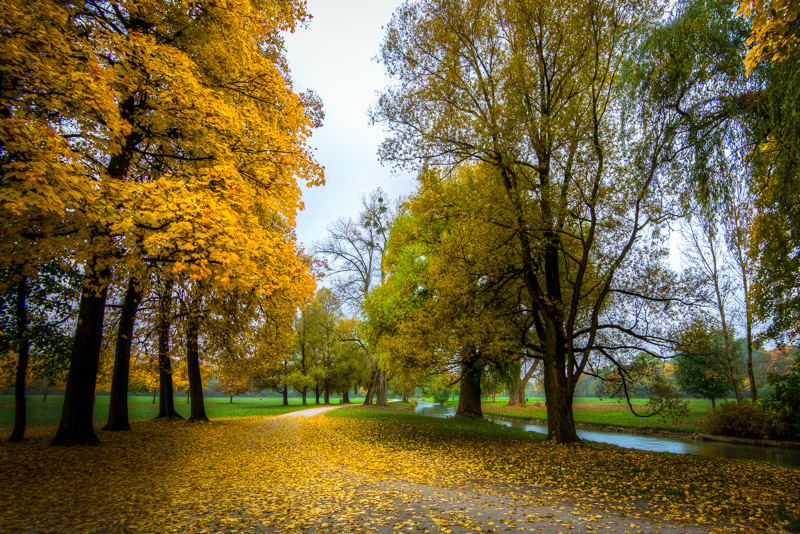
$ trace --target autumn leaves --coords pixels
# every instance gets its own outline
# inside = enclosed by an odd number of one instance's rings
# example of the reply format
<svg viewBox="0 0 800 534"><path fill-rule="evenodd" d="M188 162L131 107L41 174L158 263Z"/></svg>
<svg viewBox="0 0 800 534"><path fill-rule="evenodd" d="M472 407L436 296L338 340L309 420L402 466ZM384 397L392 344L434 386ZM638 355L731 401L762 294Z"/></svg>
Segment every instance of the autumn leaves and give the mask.
<svg viewBox="0 0 800 534"><path fill-rule="evenodd" d="M275 1L256 7L247 1L180 4L165 2L89 2L74 4L4 0L0 10L5 54L1 69L2 181L0 211L5 234L2 243L4 268L36 281L38 267L57 257L64 269L81 269L85 277L59 444L95 442L90 416L108 291L126 293L131 303L124 307L119 325L132 324L143 299L179 297L173 314L182 317L190 374L200 375L192 356L201 329L213 324L220 338L267 336L290 328L295 308L314 290L308 262L294 240L294 220L301 203L299 183L322 184L322 174L305 143L319 116L319 101L295 93L287 76L280 32L307 18L302 5ZM129 359L131 333L120 331L116 360L121 365ZM218 350L216 354L241 357L241 351ZM123 378L113 384L127 392Z"/></svg>

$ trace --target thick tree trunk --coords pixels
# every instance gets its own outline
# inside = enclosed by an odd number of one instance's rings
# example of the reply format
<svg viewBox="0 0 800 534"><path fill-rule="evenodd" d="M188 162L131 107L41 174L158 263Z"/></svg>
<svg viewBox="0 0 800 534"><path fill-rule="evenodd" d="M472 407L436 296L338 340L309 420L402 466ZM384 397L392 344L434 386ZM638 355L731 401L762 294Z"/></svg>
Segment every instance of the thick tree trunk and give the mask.
<svg viewBox="0 0 800 534"><path fill-rule="evenodd" d="M283 391L283 401L282 405L284 406L288 406L289 404L288 395L289 389L288 385L285 385Z"/></svg>
<svg viewBox="0 0 800 534"><path fill-rule="evenodd" d="M342 398L341 403L344 404L350 404L351 402L349 396L349 390L345 389L342 394Z"/></svg>
<svg viewBox="0 0 800 534"><path fill-rule="evenodd" d="M387 406L387 377L385 369L379 369L378 374L377 390L376 401L376 406Z"/></svg>
<svg viewBox="0 0 800 534"><path fill-rule="evenodd" d="M172 292L174 281L167 280L159 297L158 341L159 375L159 413L157 418L171 418L184 419L181 415L176 412L175 407L171 360L169 353L169 343L171 318Z"/></svg>
<svg viewBox="0 0 800 534"><path fill-rule="evenodd" d="M572 405L572 399L568 392L569 391L566 374L566 358L562 351L555 349L555 357L547 355L544 361L544 380L547 411L548 431L547 440L559 443L577 443L581 441L576 432L573 416Z"/></svg>
<svg viewBox="0 0 800 534"><path fill-rule="evenodd" d="M103 430L115 431L130 430L128 411L128 391L130 364L130 358L135 319L142 294L142 289L138 280L132 276L129 280L120 315L110 396L108 421Z"/></svg>
<svg viewBox="0 0 800 534"><path fill-rule="evenodd" d="M368 388L365 396L364 405L373 405L373 397L375 393L378 377L378 373L376 369L373 374L373 378Z"/></svg>
<svg viewBox="0 0 800 534"><path fill-rule="evenodd" d="M230 397L229 404L233 404L233 396L235 395L231 394Z"/></svg>
<svg viewBox="0 0 800 534"><path fill-rule="evenodd" d="M65 446L78 445L95 445L100 444L92 425L96 382L102 340L104 316L110 273L110 269L106 266L97 273L99 258L94 258L92 262L88 265L79 306L78 323L75 332L60 424L52 444Z"/></svg>
<svg viewBox="0 0 800 534"><path fill-rule="evenodd" d="M205 411L202 392L203 388L199 362L198 340L199 336L200 320L199 312L201 296L198 294L192 296L189 305L186 328L187 369L189 385L189 392L191 399L191 404L189 421L209 421ZM199 288L194 290L199 292Z"/></svg>
<svg viewBox="0 0 800 534"><path fill-rule="evenodd" d="M320 403L320 398L321 390L320 392L319 386L315 386L315 401L318 406Z"/></svg>
<svg viewBox="0 0 800 534"><path fill-rule="evenodd" d="M305 406L307 405L307 393L306 389L303 389L301 393L302 399L302 405Z"/></svg>
<svg viewBox="0 0 800 534"><path fill-rule="evenodd" d="M18 353L18 362L15 380L15 415L14 426L9 441L14 442L19 442L23 440L26 428L26 399L25 394L26 378L29 356L29 335L26 302L28 287L28 278L24 276L17 284L16 299L16 318Z"/></svg>
<svg viewBox="0 0 800 534"><path fill-rule="evenodd" d="M402 400L404 403L408 403L409 401L409 397L408 393L403 393L403 397Z"/></svg>
<svg viewBox="0 0 800 534"><path fill-rule="evenodd" d="M469 358L461 363L461 383L459 397L459 404L456 413L456 417L469 414L478 420L483 418L481 403L481 389L482 363L476 352L472 351Z"/></svg>

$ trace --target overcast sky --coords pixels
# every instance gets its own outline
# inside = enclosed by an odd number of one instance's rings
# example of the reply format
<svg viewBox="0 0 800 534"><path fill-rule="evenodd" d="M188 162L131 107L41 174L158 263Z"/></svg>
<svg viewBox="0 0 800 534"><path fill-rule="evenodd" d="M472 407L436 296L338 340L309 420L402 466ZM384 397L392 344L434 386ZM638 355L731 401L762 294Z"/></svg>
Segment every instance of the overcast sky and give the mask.
<svg viewBox="0 0 800 534"><path fill-rule="evenodd" d="M382 186L390 199L413 191L413 178L410 174L396 175L378 162L376 153L383 136L382 128L369 125L368 110L377 100L376 93L388 84L383 67L375 61L383 36L382 26L387 25L402 0L308 0L308 9L313 18L307 28L286 36L289 64L296 91L301 92L311 87L322 97L325 111L324 126L314 132L309 145L316 148L316 160L325 167L326 186L304 190L305 210L298 215L297 232L299 240L308 248L312 241L324 238L327 224L339 217L357 215L362 195Z"/></svg>

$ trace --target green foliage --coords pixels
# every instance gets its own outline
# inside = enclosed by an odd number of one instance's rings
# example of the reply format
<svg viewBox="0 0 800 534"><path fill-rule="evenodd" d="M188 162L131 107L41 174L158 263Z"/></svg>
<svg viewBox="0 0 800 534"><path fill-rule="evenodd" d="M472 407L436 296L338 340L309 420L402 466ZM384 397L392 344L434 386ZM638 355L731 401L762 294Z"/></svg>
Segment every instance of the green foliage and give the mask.
<svg viewBox="0 0 800 534"><path fill-rule="evenodd" d="M723 334L718 330L710 328L704 321L693 321L682 336L681 342L674 361L676 368L676 379L682 390L698 398L716 399L725 398L732 389L730 371L726 364L726 358ZM737 342L734 346L734 356L738 361L743 357L742 344Z"/></svg>
<svg viewBox="0 0 800 534"><path fill-rule="evenodd" d="M791 427L795 434L800 435L800 355L797 355L791 373L784 375L770 374L768 380L770 385L775 386L769 398L762 400L763 406L774 414L774 419L782 420Z"/></svg>
<svg viewBox="0 0 800 534"><path fill-rule="evenodd" d="M51 386L65 378L72 349L72 318L77 311L77 307L83 276L77 269L64 268L59 262L55 261L38 266L36 275L29 278L26 302L30 348L30 369L34 378L42 380ZM15 350L18 335L16 321L16 293L17 281L12 271L6 271L0 279L0 285L6 288L6 292L0 295L0 351Z"/></svg>

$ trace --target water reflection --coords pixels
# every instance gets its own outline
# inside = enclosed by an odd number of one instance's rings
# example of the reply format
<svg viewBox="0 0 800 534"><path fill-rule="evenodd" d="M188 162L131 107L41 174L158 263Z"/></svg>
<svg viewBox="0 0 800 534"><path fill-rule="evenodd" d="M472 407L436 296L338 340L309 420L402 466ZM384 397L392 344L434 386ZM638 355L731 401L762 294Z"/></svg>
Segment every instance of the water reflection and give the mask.
<svg viewBox="0 0 800 534"><path fill-rule="evenodd" d="M765 461L800 467L800 449L756 446L715 442L697 441L671 437L653 436L579 429L577 433L582 439L613 444L623 447L649 451L696 455L721 458L753 460ZM443 418L455 416L455 407L419 402L415 411L423 415ZM487 419L497 424L531 432L547 433L547 425L533 424L517 421L506 421L489 417Z"/></svg>

